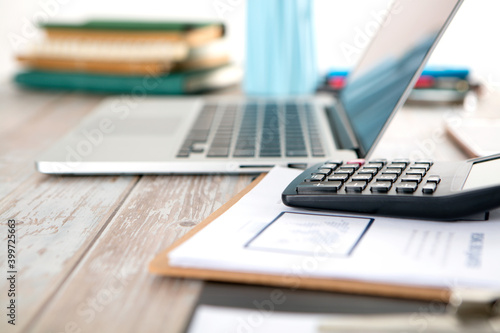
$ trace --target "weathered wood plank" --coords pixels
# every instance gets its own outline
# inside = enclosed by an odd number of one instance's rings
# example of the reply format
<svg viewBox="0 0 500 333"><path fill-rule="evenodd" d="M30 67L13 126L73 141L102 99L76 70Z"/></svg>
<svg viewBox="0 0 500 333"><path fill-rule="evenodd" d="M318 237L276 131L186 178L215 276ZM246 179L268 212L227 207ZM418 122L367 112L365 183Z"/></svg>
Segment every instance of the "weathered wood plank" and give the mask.
<svg viewBox="0 0 500 333"><path fill-rule="evenodd" d="M37 91L32 91L22 90L15 86L7 80L3 80L0 84L0 135L6 133L15 131L26 121L37 114L49 104L54 102L61 98L62 93L52 93Z"/></svg>
<svg viewBox="0 0 500 333"><path fill-rule="evenodd" d="M100 101L102 97L77 94L66 95L19 91L10 87L3 87L0 91L1 99L0 117L2 121L0 127L0 227L6 230L7 219L14 218L18 223L17 233L18 245L18 321L15 329L20 330L39 309L53 294L60 284L64 281L111 216L137 181L138 177L51 177L35 173L34 160L39 153L72 128ZM0 282L0 294L6 296L7 281L3 278ZM6 267L6 251L0 251L0 262L2 267ZM6 248L6 232L2 232L0 237L2 248ZM1 320L0 331L6 329L6 321Z"/></svg>
<svg viewBox="0 0 500 333"><path fill-rule="evenodd" d="M137 181L138 177L54 177L42 175L34 175L13 192L0 206L0 229L6 230L7 219L15 219L17 223L17 257L18 283L17 288L18 320L16 328L22 329L44 304L55 293L96 238ZM8 285L6 279L0 279L0 295L7 295ZM6 267L6 251L0 251L0 267ZM6 248L7 232L2 232L1 237L2 249ZM6 321L2 320L0 324L0 331L5 332Z"/></svg>
<svg viewBox="0 0 500 333"><path fill-rule="evenodd" d="M109 332L113 331L128 332L179 332L184 326L201 286L201 282L157 277L148 274L147 264L155 255L185 233L194 225L202 220L250 182L250 176L149 176L143 177L81 263L50 304L46 306L39 320L30 327L30 331L36 332L43 331L59 332L74 326L78 332Z"/></svg>

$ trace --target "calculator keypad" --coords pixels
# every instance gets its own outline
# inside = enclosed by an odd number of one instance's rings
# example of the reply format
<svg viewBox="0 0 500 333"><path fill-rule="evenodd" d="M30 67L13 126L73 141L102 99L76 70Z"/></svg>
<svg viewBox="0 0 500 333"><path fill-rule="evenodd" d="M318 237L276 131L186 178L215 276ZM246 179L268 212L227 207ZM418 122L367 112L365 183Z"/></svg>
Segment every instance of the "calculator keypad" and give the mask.
<svg viewBox="0 0 500 333"><path fill-rule="evenodd" d="M373 160L369 161L359 160L346 161L348 162L336 161L329 161L325 163L318 168L297 187L297 193L335 193L339 192L350 193L361 193L365 192L378 193L387 193L394 188L396 193L401 194L412 194L420 190L425 195L432 195L436 190L441 179L438 175L428 175L434 162L430 161L420 161L412 162L408 160L395 160L391 161L383 160Z"/></svg>

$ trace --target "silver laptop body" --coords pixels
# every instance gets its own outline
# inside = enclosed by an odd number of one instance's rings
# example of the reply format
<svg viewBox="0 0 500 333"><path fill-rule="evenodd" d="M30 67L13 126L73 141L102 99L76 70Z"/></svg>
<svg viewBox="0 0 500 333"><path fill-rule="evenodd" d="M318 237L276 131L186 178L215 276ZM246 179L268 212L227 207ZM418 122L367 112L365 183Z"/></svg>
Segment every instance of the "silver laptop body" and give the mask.
<svg viewBox="0 0 500 333"><path fill-rule="evenodd" d="M276 165L302 167L327 160L344 160L369 157L393 115L402 106L429 56L463 0L396 0L358 65L350 74L345 87L337 98L326 96L279 98L229 97L189 97L181 98L124 96L107 98L77 127L36 160L37 171L49 174L147 174L180 173L253 173L265 171Z"/></svg>

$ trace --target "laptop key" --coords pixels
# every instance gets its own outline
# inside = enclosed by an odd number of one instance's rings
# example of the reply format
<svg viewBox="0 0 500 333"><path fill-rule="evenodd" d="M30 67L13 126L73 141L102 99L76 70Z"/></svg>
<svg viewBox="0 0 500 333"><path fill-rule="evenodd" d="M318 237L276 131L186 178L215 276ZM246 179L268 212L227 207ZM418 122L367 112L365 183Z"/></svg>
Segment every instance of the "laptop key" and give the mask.
<svg viewBox="0 0 500 333"><path fill-rule="evenodd" d="M260 156L263 157L281 157L281 151L279 150L268 150L262 151L261 149Z"/></svg>
<svg viewBox="0 0 500 333"><path fill-rule="evenodd" d="M207 157L228 157L230 148L233 129L234 124L236 116L237 107L234 105L228 105L224 112L223 116L221 120L214 138L210 147L207 154Z"/></svg>
<svg viewBox="0 0 500 333"><path fill-rule="evenodd" d="M326 156L323 150L324 149L313 148L312 152L312 156L315 157L324 157Z"/></svg>
<svg viewBox="0 0 500 333"><path fill-rule="evenodd" d="M287 150L286 152L286 156L291 157L307 157L307 152L304 148L304 150Z"/></svg>
<svg viewBox="0 0 500 333"><path fill-rule="evenodd" d="M209 130L212 125L216 110L217 110L217 105L211 104L206 104L200 112L192 127L190 131L186 137L180 149L177 154L177 157L189 157L191 151L193 151L193 145L201 143L206 143L209 135Z"/></svg>
<svg viewBox="0 0 500 333"><path fill-rule="evenodd" d="M229 153L229 148L227 147L212 147L207 154L208 157L228 157Z"/></svg>
<svg viewBox="0 0 500 333"><path fill-rule="evenodd" d="M179 151L176 156L179 157L183 157L181 158L188 157L189 157L190 153L190 150L188 149L183 149L179 150Z"/></svg>
<svg viewBox="0 0 500 333"><path fill-rule="evenodd" d="M309 133L309 142L311 149L311 153L313 157L324 157L326 156L322 145L320 137L318 128L316 123L316 119L314 115L312 106L309 104L305 104L303 105L306 117L307 124L307 128Z"/></svg>
<svg viewBox="0 0 500 333"><path fill-rule="evenodd" d="M255 155L255 150L253 149L237 149L236 151L235 149L233 156L236 157L254 157Z"/></svg>
<svg viewBox="0 0 500 333"><path fill-rule="evenodd" d="M307 152L304 139L303 134L302 124L301 124L297 105L289 103L285 105L285 152L286 156L291 157L307 157Z"/></svg>

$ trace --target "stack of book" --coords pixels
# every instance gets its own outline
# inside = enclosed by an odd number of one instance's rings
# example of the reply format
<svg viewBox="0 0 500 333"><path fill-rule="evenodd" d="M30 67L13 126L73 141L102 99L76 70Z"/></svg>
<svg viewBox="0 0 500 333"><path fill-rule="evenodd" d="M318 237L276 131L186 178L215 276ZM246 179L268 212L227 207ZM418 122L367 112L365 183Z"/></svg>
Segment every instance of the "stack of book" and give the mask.
<svg viewBox="0 0 500 333"><path fill-rule="evenodd" d="M476 91L481 87L471 79L469 68L453 67L435 67L431 66L425 68L416 83L408 98L407 103L431 103L435 104L446 103L463 103L468 93L472 91ZM330 71L326 76L323 85L318 88L318 90L337 93L344 87L350 70L340 70L336 69Z"/></svg>
<svg viewBox="0 0 500 333"><path fill-rule="evenodd" d="M22 86L62 90L78 90L109 93L171 94L190 94L225 87L239 82L242 77L242 70L237 66L231 64L224 38L224 24L217 22L199 23L122 21L113 21L94 20L79 24L47 23L40 26L45 31L44 38L22 54L17 55L17 60L24 69L14 77L14 81Z"/></svg>

